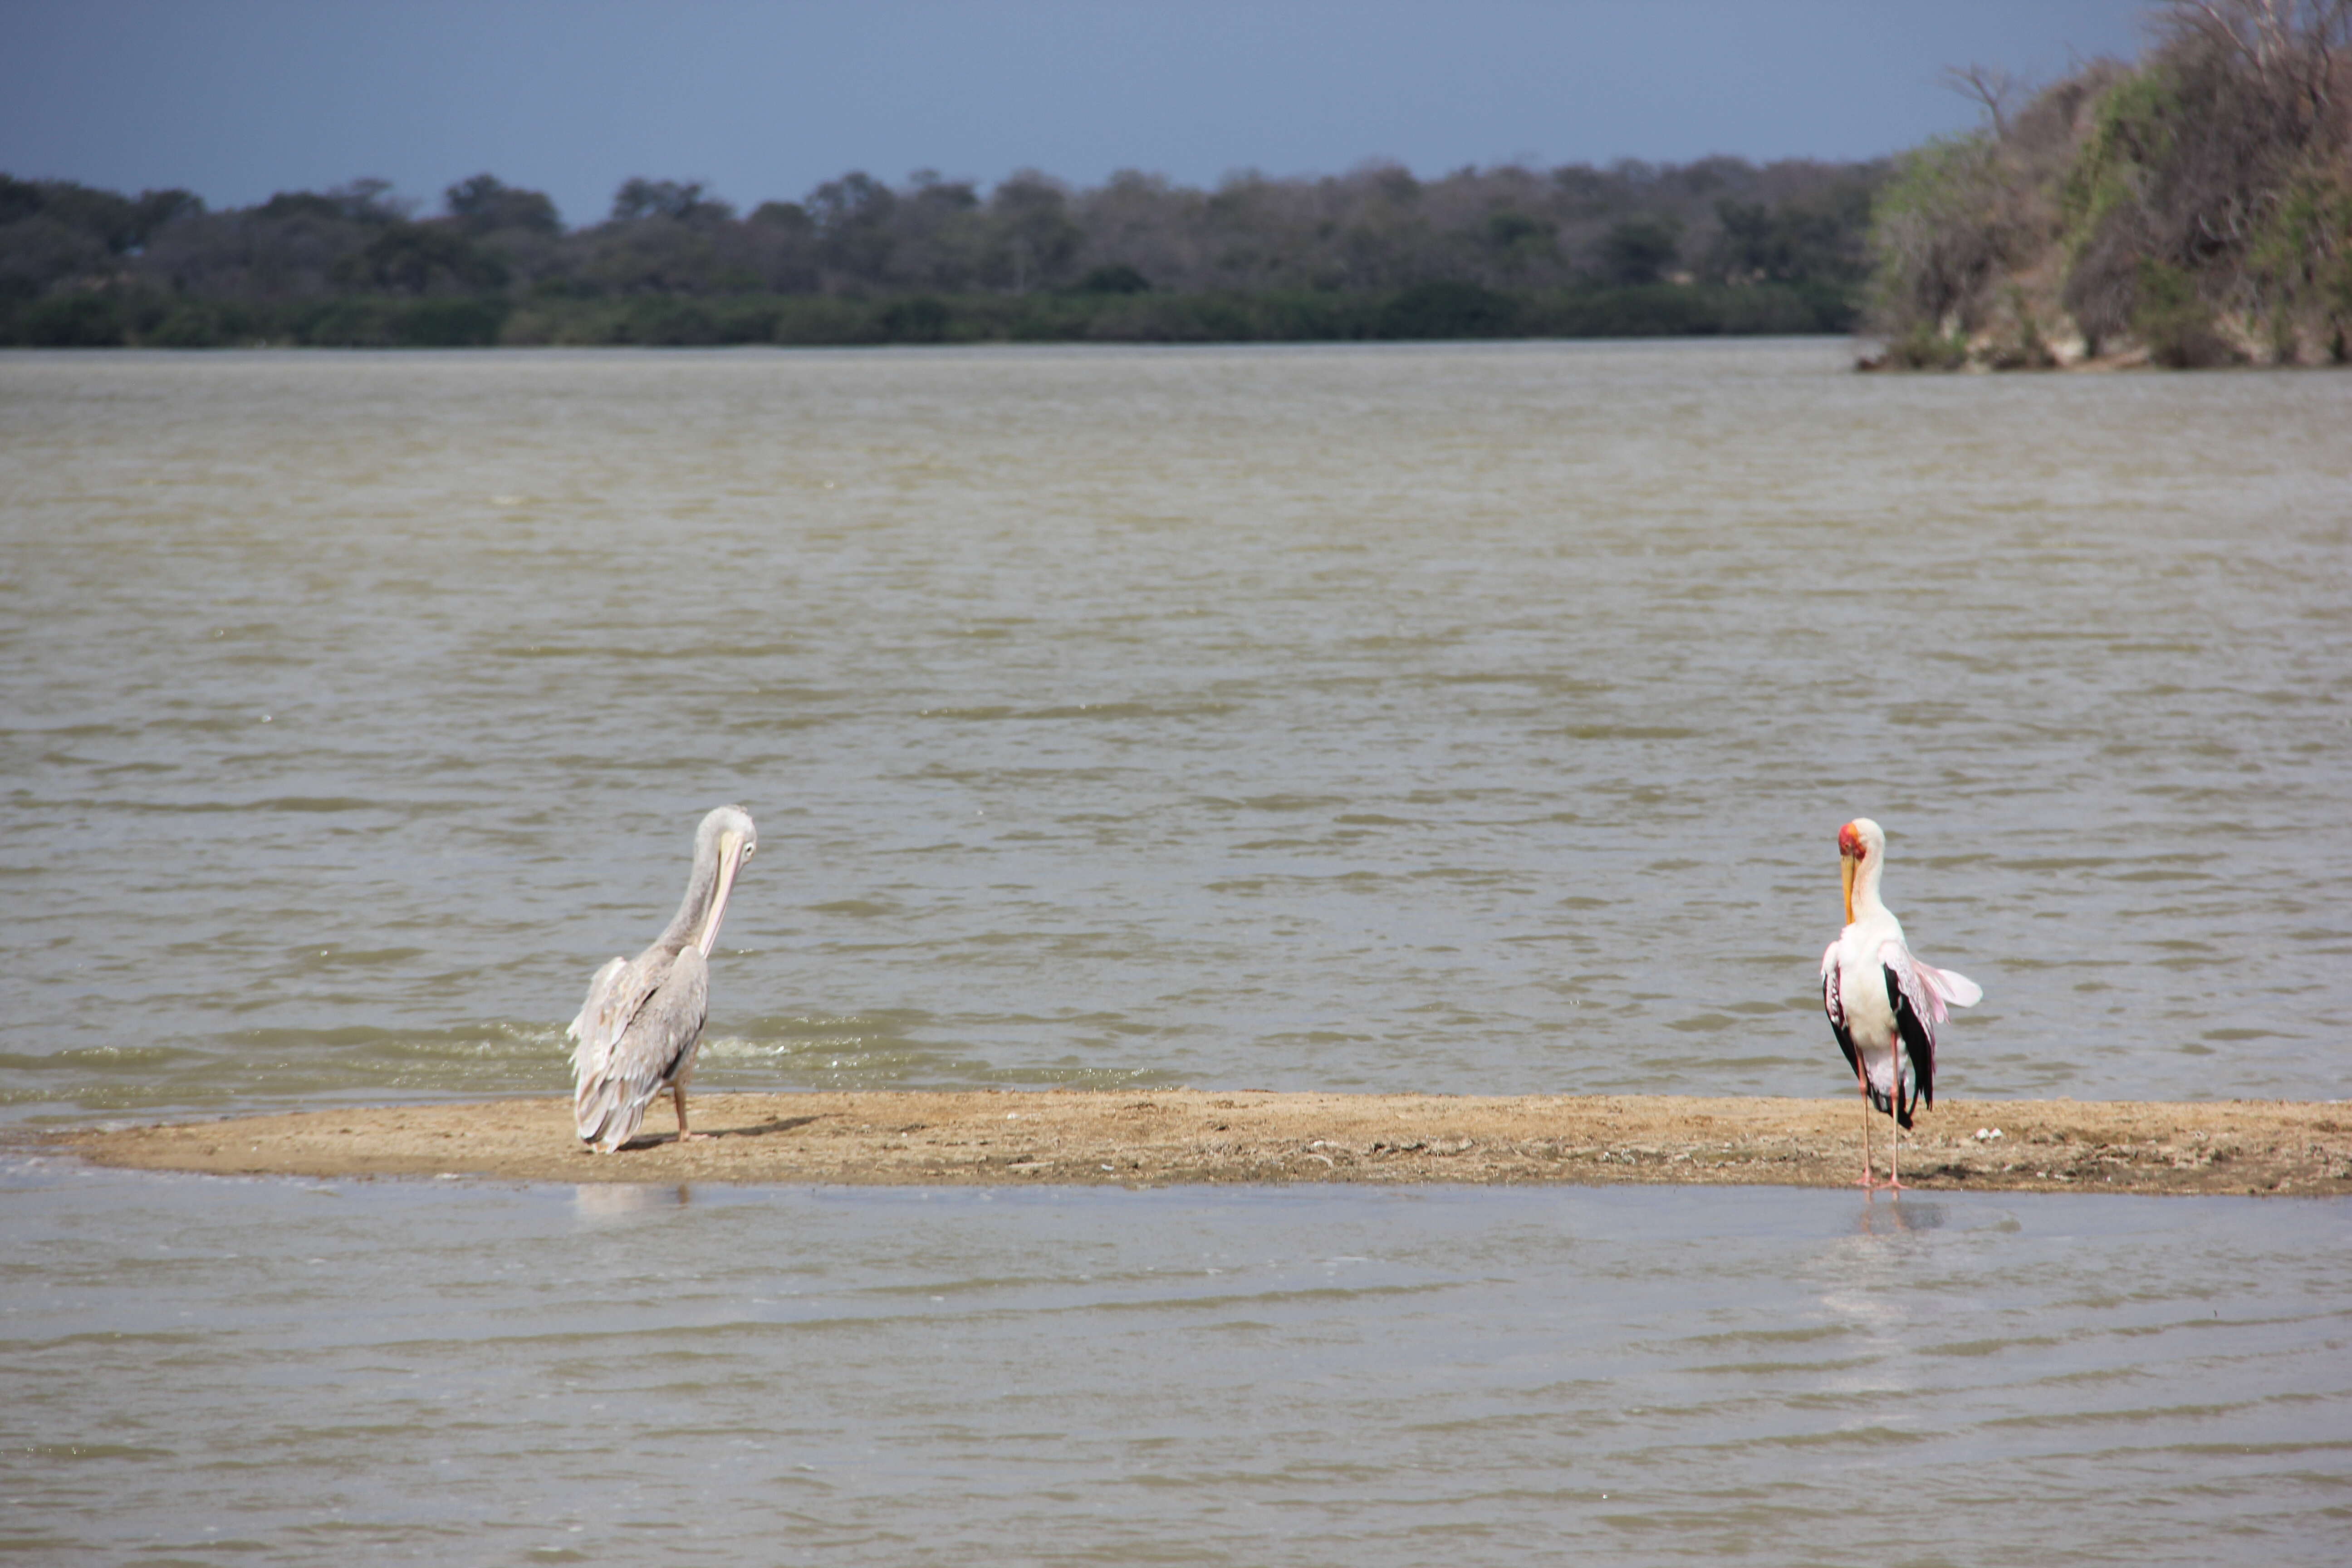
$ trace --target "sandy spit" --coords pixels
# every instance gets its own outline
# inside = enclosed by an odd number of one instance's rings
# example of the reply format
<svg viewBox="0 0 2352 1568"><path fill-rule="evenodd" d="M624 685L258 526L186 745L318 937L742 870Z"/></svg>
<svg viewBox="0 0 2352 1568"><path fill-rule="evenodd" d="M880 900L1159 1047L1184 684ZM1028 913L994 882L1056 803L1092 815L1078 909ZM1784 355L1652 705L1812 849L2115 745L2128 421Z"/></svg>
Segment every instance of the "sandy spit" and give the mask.
<svg viewBox="0 0 2352 1568"><path fill-rule="evenodd" d="M1347 1183L1852 1184L1859 1170L1860 1112L1853 1100L1665 1097L1463 1097L1181 1089L1105 1092L1063 1090L697 1095L688 1105L698 1139L677 1142L665 1099L636 1142L614 1156L585 1152L572 1133L569 1100L551 1099L251 1116L202 1122L81 1129L39 1134L39 1142L111 1166L226 1174L352 1178L459 1175L533 1182L996 1185ZM1904 1142L1904 1180L1920 1189L2326 1195L2352 1193L2352 1104L2254 1101L2179 1103L1945 1100ZM1874 1134L1883 1170L1885 1118Z"/></svg>

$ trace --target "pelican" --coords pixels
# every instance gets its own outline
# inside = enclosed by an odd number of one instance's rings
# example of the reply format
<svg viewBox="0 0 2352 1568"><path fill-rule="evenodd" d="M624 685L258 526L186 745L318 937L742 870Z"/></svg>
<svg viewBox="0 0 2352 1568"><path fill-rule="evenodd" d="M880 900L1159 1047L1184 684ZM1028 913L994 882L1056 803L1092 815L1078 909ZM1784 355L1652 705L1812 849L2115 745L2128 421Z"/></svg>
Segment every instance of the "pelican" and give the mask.
<svg viewBox="0 0 2352 1568"><path fill-rule="evenodd" d="M1981 988L1963 975L1927 965L1910 953L1899 921L1879 899L1886 838L1878 823L1860 817L1844 825L1838 836L1847 924L1823 953L1822 971L1825 1011L1837 1041L1856 1076L1864 1110L1862 1188L1875 1187L1869 1147L1873 1109L1891 1116L1888 1189L1901 1190L1896 1153L1900 1130L1913 1126L1913 1106L1933 1106L1935 1026L1947 1019L1947 1005L1970 1006L1981 999Z"/></svg>
<svg viewBox="0 0 2352 1568"><path fill-rule="evenodd" d="M683 901L663 932L633 961L615 956L597 970L578 1016L570 1024L578 1136L592 1148L611 1154L636 1134L648 1106L664 1087L671 1090L680 1142L700 1138L688 1131L686 1094L707 1016L709 957L737 876L757 847L751 816L740 806L724 805L709 812L696 831L692 869Z"/></svg>

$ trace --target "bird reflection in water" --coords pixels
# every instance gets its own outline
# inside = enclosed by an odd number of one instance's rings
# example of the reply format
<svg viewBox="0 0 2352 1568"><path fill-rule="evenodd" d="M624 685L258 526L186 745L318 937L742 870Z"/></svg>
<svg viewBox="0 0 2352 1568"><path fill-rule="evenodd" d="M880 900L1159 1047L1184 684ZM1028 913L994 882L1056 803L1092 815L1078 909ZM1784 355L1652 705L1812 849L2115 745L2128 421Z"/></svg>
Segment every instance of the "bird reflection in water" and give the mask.
<svg viewBox="0 0 2352 1568"><path fill-rule="evenodd" d="M691 1200L690 1185L682 1183L673 1187L627 1183L580 1184L574 1186L573 1207L576 1218L590 1224L607 1224L688 1207Z"/></svg>
<svg viewBox="0 0 2352 1568"><path fill-rule="evenodd" d="M1919 1202L1895 1202L1882 1205L1876 1203L1874 1196L1859 1212L1855 1229L1859 1235L1880 1237L1931 1231L1944 1227L1948 1220L1948 1207L1941 1204Z"/></svg>

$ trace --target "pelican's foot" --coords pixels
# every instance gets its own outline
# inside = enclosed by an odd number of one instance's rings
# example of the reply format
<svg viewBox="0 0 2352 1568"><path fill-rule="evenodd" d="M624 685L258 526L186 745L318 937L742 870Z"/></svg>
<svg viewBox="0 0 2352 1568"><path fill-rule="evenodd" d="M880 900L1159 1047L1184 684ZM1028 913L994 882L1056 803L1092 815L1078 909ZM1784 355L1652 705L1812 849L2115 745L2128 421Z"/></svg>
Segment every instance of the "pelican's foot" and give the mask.
<svg viewBox="0 0 2352 1568"><path fill-rule="evenodd" d="M700 1132L693 1132L681 1130L677 1136L677 1142L681 1143L710 1141L713 1135Z"/></svg>
<svg viewBox="0 0 2352 1568"><path fill-rule="evenodd" d="M1851 1184L1866 1191L1874 1190L1881 1184L1871 1175L1866 1173Z"/></svg>

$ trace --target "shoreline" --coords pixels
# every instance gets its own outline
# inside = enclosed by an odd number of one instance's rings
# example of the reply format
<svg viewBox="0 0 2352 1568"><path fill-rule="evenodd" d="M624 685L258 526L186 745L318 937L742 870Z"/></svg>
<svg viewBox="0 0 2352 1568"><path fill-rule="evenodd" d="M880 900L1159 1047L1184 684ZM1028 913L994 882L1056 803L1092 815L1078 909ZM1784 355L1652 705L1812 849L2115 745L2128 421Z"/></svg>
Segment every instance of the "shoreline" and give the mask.
<svg viewBox="0 0 2352 1568"><path fill-rule="evenodd" d="M577 1143L565 1098L327 1110L41 1132L30 1143L118 1168L218 1174L347 1178L465 1176L520 1182L871 1185L1478 1184L1763 1184L1852 1187L1859 1170L1862 1120L1853 1098L1368 1095L1179 1089L1122 1091L994 1090L695 1095L688 1101L698 1140L678 1144L666 1099L652 1109L639 1138L617 1155L594 1155ZM1901 1146L1906 1190L2325 1196L2352 1194L2352 1104L2242 1100L2179 1103L1953 1100L1922 1115ZM1874 1147L1883 1173L1886 1119L1874 1118Z"/></svg>

